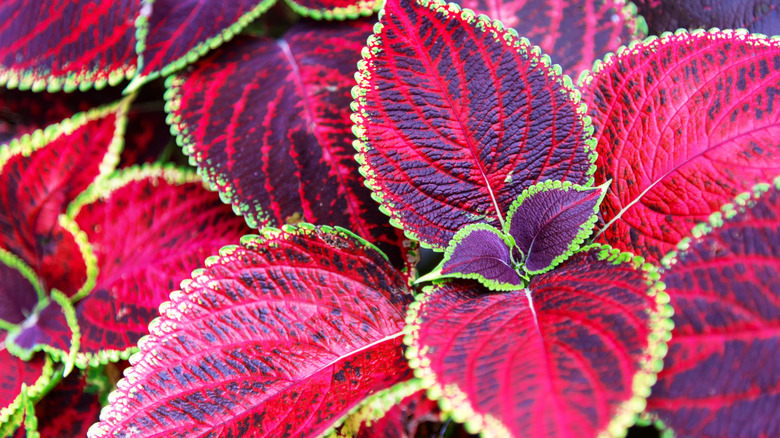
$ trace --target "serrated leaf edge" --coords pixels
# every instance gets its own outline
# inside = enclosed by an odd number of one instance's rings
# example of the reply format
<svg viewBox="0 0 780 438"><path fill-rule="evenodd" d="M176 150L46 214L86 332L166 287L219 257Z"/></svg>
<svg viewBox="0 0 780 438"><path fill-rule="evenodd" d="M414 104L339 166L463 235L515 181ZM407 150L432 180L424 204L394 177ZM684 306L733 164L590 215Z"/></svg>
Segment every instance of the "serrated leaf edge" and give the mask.
<svg viewBox="0 0 780 438"><path fill-rule="evenodd" d="M356 19L362 16L368 16L380 10L384 4L384 0L357 0L351 5L345 7L341 7L317 9L309 8L301 5L293 0L284 0L289 7L299 15L317 20L335 20Z"/></svg>
<svg viewBox="0 0 780 438"><path fill-rule="evenodd" d="M8 89L18 89L22 91L45 92L53 93L60 91L71 92L76 90L85 91L92 89L100 90L107 86L114 86L131 77L136 73L136 66L127 64L115 70L107 70L97 69L90 71L75 72L61 76L52 75L38 70L37 68L21 69L0 66L0 85Z"/></svg>

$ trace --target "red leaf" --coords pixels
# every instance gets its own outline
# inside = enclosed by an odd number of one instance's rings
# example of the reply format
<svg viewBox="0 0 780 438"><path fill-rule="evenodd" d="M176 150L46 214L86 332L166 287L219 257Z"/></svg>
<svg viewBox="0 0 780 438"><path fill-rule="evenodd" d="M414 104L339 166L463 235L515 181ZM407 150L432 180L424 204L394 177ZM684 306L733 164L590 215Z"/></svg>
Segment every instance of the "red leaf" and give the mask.
<svg viewBox="0 0 780 438"><path fill-rule="evenodd" d="M780 339L780 181L778 177L772 187L764 186L756 190L754 196L739 199L738 204L711 217L711 223L698 226L692 234L697 237L682 241L679 253L673 253L663 262L667 268L662 276L675 309L674 328L664 369L648 401L648 408L678 435L708 438L730 436L771 438L780 434L777 400L780 396L780 365L778 361L778 346Z"/></svg>
<svg viewBox="0 0 780 438"><path fill-rule="evenodd" d="M40 401L35 406L35 412L38 419L38 430L41 438L83 437L91 425L98 421L101 406L98 394L88 390L86 375L76 372L68 376Z"/></svg>
<svg viewBox="0 0 780 438"><path fill-rule="evenodd" d="M290 7L301 15L310 17L316 19L336 20L353 19L363 16L370 15L381 7L382 2L374 0L284 0Z"/></svg>
<svg viewBox="0 0 780 438"><path fill-rule="evenodd" d="M415 2L407 0L389 0L359 65L358 86L353 90L355 131L360 140L356 144L362 172L394 223L402 226L406 234L435 249L443 250L456 232L465 225L486 222L498 228L510 205L524 189L539 181L560 180L590 186L593 169L589 137L592 131L567 77L557 74L545 57L523 40L486 19L436 1Z"/></svg>
<svg viewBox="0 0 780 438"><path fill-rule="evenodd" d="M146 334L148 324L158 315L157 308L189 273L220 247L235 242L248 231L241 218L237 217L212 193L206 190L197 175L156 166L131 167L93 187L72 206L69 213L87 235L96 255L100 271L93 291L76 305L76 311L82 334L81 363L87 360L102 362L109 358L116 361L117 355L126 357L142 335Z"/></svg>
<svg viewBox="0 0 780 438"><path fill-rule="evenodd" d="M295 26L279 40L246 37L235 40L230 51L224 51L199 63L195 70L172 79L167 93L173 121L185 151L223 198L244 215L252 228L303 221L348 228L382 248L400 268L406 261L406 251L402 247L403 235L391 226L377 207L357 170L351 140L349 114L350 90L353 83L354 66L372 25L370 19L336 25L324 23L306 23Z"/></svg>
<svg viewBox="0 0 780 438"><path fill-rule="evenodd" d="M780 152L776 140L780 135L777 81L780 77L780 42L735 31L669 35L634 46L597 67L593 76L586 79L585 91L599 134L596 182L613 180L601 208L607 226L597 239L619 248L641 254L656 262L698 223L742 192L759 182L768 180L780 173Z"/></svg>
<svg viewBox="0 0 780 438"><path fill-rule="evenodd" d="M22 385L26 385L28 393L33 397L37 396L52 377L53 371L52 361L43 354L39 354L33 357L31 361L23 361L9 353L5 347L6 332L0 329L0 367L3 371L0 375L0 436L6 436L15 430L21 421L22 398L21 393Z"/></svg>
<svg viewBox="0 0 780 438"><path fill-rule="evenodd" d="M495 20L499 20L535 45L539 45L543 52L549 55L552 62L561 66L564 73L576 79L580 73L590 69L595 61L633 40L643 39L645 35L644 23L637 19L636 7L630 2L622 0L458 0L458 4L479 14L484 14Z"/></svg>
<svg viewBox="0 0 780 438"><path fill-rule="evenodd" d="M317 436L370 394L412 377L402 353L401 338L405 304L408 298L403 279L375 249L349 232L303 226L282 231L267 229L263 237L252 236L242 239L242 245L221 249L221 256L208 259L206 269L193 272L193 281L183 282L183 291L171 293L172 301L162 306L162 317L150 325L150 336L139 341L140 353L132 358L133 367L118 384L110 405L101 414L101 422L89 430L92 438L133 432L143 435L181 436L195 434L241 436L249 433L267 436Z"/></svg>
<svg viewBox="0 0 780 438"><path fill-rule="evenodd" d="M10 88L57 91L63 88L69 92L77 87L84 89L91 87L101 88L107 84L113 85L134 74L136 65L134 27L134 22L140 10L140 0L97 1L93 0L61 0L40 2L27 0L6 0L0 3L0 17L4 17L0 29L0 84Z"/></svg>
<svg viewBox="0 0 780 438"><path fill-rule="evenodd" d="M627 254L596 247L575 254L555 270L534 277L526 290L495 294L475 283L461 280L449 282L427 290L418 304L413 305L408 317L407 356L432 397L441 398L440 406L458 422L465 422L467 430L496 436L591 437L607 431L612 435L621 435L641 411L664 352L661 340L668 329L665 318L672 312L660 303L669 297L648 285L656 273L648 272Z"/></svg>

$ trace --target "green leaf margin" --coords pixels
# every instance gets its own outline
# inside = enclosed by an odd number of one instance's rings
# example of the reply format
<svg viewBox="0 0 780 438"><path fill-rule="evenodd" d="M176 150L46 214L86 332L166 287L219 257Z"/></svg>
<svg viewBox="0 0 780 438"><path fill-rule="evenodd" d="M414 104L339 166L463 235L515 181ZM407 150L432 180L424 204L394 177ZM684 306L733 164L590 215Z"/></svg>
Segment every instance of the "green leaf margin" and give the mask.
<svg viewBox="0 0 780 438"><path fill-rule="evenodd" d="M335 20L356 19L362 16L369 16L383 8L385 0L357 0L351 6L343 7L316 9L305 7L295 2L295 0L284 0L289 7L299 15L317 20Z"/></svg>
<svg viewBox="0 0 780 438"><path fill-rule="evenodd" d="M32 386L23 385L19 395L7 406L0 407L0 437L6 437L12 435L17 428L22 422L26 404L28 399L37 399L50 390L61 379L61 373L55 374L54 363L47 355L42 371L41 375Z"/></svg>

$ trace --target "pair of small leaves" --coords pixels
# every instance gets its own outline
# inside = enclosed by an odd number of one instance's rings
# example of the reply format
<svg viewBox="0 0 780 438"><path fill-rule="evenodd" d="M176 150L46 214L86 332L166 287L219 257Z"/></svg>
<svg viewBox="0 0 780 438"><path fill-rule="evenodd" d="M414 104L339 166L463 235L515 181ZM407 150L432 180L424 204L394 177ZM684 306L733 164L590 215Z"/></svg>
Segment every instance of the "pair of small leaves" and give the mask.
<svg viewBox="0 0 780 438"><path fill-rule="evenodd" d="M510 208L502 232L486 224L470 225L458 232L448 246L440 267L417 281L426 281L441 277L473 278L492 290L514 290L521 289L528 284L528 276L546 272L564 261L575 252L590 234L597 219L598 209L608 185L592 188L588 188L566 183L547 181L535 185L525 190Z"/></svg>

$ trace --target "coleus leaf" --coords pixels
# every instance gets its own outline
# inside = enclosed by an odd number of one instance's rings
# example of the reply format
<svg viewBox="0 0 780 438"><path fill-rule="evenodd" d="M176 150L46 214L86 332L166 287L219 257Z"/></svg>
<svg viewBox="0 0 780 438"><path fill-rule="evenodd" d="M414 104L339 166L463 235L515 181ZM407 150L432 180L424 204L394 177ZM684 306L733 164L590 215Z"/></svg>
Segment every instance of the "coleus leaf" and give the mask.
<svg viewBox="0 0 780 438"><path fill-rule="evenodd" d="M407 355L417 377L422 378L430 396L439 399L440 407L456 421L465 423L467 431L488 435L552 437L620 435L632 424L636 413L642 410L665 351L671 308L663 304L669 299L656 282L658 275L638 257L597 246L581 250L556 269L533 278L528 289L495 294L473 282L452 281L429 288L417 303L411 305L407 318Z"/></svg>
<svg viewBox="0 0 780 438"><path fill-rule="evenodd" d="M597 66L594 73L584 80L584 92L599 132L596 182L613 181L601 208L606 224L597 239L622 249L641 253L656 262L697 224L741 192L780 173L776 138L780 135L780 105L776 104L777 82L780 78L780 41L739 31L700 32L666 35L633 46Z"/></svg>
<svg viewBox="0 0 780 438"><path fill-rule="evenodd" d="M475 12L499 21L542 49L551 58L552 62L561 66L563 73L575 78L581 73L591 68L594 61L634 40L643 39L647 32L644 20L637 16L637 9L632 2L624 0L575 0L571 1L551 0L460 0L455 2Z"/></svg>
<svg viewBox="0 0 780 438"><path fill-rule="evenodd" d="M89 260L80 261L84 244L80 242L77 230L69 229L59 222L58 215L65 212L66 206L93 181L111 171L116 164L122 145L126 110L130 99L78 114L59 123L12 140L8 146L0 149L0 247L11 252L32 268L41 281L44 291L55 288L71 296L78 293L93 274L94 267Z"/></svg>
<svg viewBox="0 0 780 438"><path fill-rule="evenodd" d="M167 299L170 291L208 256L227 244L234 242L249 231L241 218L234 215L229 207L221 203L216 195L206 190L197 174L159 166L129 167L92 186L71 205L68 214L87 235L100 268L93 291L76 305L76 313L83 336L77 364L83 366L127 357L140 338L147 333L147 326L156 315L158 306Z"/></svg>
<svg viewBox="0 0 780 438"><path fill-rule="evenodd" d="M127 89L132 91L144 83L161 75L165 76L193 62L210 50L231 39L247 25L274 4L276 0L237 0L225 1L203 0L140 0L143 4L139 18L136 22L138 43L139 61L138 73Z"/></svg>
<svg viewBox="0 0 780 438"><path fill-rule="evenodd" d="M224 51L202 61L192 71L170 78L166 95L172 128L185 152L203 175L253 228L305 221L348 228L380 247L400 267L404 265L408 251L402 249L403 235L391 226L377 207L358 172L350 137L349 104L355 64L359 58L358 54L373 26L370 19L332 25L328 23L304 23L294 26L280 39L242 37L233 42L230 51Z"/></svg>
<svg viewBox="0 0 780 438"><path fill-rule="evenodd" d="M692 29L709 29L714 27L722 29L739 29L744 28L753 33L768 35L775 35L780 33L780 5L771 0L722 0L718 1L696 0L634 0L638 7L641 14L646 18L650 33L659 35L667 31L675 31L681 28Z"/></svg>
<svg viewBox="0 0 780 438"><path fill-rule="evenodd" d="M281 231L267 228L262 236L246 236L239 246L224 247L219 256L207 259L206 268L193 272L193 280L182 282L183 291L171 293L172 301L161 306L162 316L150 325L150 335L139 342L140 352L131 358L133 366L110 397L111 403L101 414L101 422L90 429L90 438L133 432L143 435L183 436L190 434L241 436L251 430L253 434L276 436L309 436L324 432L367 396L412 377L402 353L403 314L409 298L403 278L372 245L345 230L303 225Z"/></svg>
<svg viewBox="0 0 780 438"><path fill-rule="evenodd" d="M39 300L45 299L46 294L42 289L34 271L17 257L7 251L0 249L0 329L9 330L22 323L25 319L35 308Z"/></svg>
<svg viewBox="0 0 780 438"><path fill-rule="evenodd" d="M85 372L71 374L59 383L35 405L35 412L38 419L37 430L41 438L80 437L86 436L88 428L98 420L101 406L98 394L90 390L87 385L87 376Z"/></svg>
<svg viewBox="0 0 780 438"><path fill-rule="evenodd" d="M752 196L739 197L736 203L711 216L710 221L693 229L693 238L684 239L663 261L666 268L662 275L675 309L674 328L664 369L648 401L648 410L657 416L678 435L707 438L728 436L767 437L780 435L776 404L780 396L780 369L777 361L780 338L780 184L779 177L772 185L763 184L755 188Z"/></svg>
<svg viewBox="0 0 780 438"><path fill-rule="evenodd" d="M284 0L293 10L302 15L318 20L322 19L333 20L355 19L361 16L367 16L380 9L382 5L382 1L372 0Z"/></svg>
<svg viewBox="0 0 780 438"><path fill-rule="evenodd" d="M33 2L26 0L8 0L0 3L0 17L4 17L0 32L0 84L10 88L54 91L95 88L101 88L107 84L114 85L133 75L136 66L134 28L134 22L140 10L140 0L101 1L89 0L60 0L52 2Z"/></svg>
<svg viewBox="0 0 780 438"><path fill-rule="evenodd" d="M434 249L443 250L457 231L469 224L485 222L495 226L502 223L504 213L524 189L539 181L560 180L590 186L593 171L592 128L567 77L562 75L537 48L496 22L436 1L389 0L359 65L358 86L353 90L354 130L359 139L355 144L362 172L393 223L403 228L407 235Z"/></svg>

